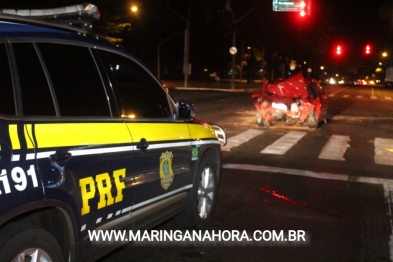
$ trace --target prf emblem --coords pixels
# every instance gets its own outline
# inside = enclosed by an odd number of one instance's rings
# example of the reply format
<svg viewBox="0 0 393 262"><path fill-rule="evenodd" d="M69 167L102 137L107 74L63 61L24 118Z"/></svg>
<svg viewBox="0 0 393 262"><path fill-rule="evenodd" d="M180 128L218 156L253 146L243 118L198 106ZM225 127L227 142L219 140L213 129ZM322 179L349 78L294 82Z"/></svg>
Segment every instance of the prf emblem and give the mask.
<svg viewBox="0 0 393 262"><path fill-rule="evenodd" d="M168 151L165 152L160 155L160 173L161 185L166 191L172 183L174 178L172 167L173 153Z"/></svg>

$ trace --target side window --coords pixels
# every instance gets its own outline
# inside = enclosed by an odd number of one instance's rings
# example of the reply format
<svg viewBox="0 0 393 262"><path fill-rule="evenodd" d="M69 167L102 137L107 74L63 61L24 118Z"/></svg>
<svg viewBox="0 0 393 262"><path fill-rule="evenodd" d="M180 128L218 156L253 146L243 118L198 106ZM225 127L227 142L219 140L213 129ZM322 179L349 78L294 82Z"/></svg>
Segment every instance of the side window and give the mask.
<svg viewBox="0 0 393 262"><path fill-rule="evenodd" d="M111 116L106 93L97 68L89 49L85 47L61 44L39 43L38 46L46 64L59 106L61 116Z"/></svg>
<svg viewBox="0 0 393 262"><path fill-rule="evenodd" d="M12 45L16 61L20 84L22 99L23 111L23 115L32 116L32 115L49 116L54 116L56 115L54 106L48 83L44 73L44 71L34 47L32 43L16 43Z"/></svg>
<svg viewBox="0 0 393 262"><path fill-rule="evenodd" d="M134 118L166 118L170 117L170 109L167 94L151 75L142 67L135 62L125 57L112 53L100 50L98 51L111 82L117 101L121 116L121 117Z"/></svg>
<svg viewBox="0 0 393 262"><path fill-rule="evenodd" d="M4 44L0 44L0 114L15 115L15 104L14 99L13 88L11 79L10 64L9 66L6 50Z"/></svg>

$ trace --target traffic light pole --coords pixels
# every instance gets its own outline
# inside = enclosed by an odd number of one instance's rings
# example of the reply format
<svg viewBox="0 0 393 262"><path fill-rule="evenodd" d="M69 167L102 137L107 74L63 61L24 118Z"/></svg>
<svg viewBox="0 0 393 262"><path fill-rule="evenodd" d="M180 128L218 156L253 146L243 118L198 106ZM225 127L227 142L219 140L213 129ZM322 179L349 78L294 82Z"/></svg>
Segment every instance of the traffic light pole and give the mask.
<svg viewBox="0 0 393 262"><path fill-rule="evenodd" d="M232 54L232 63L231 80L231 89L235 89L235 81L236 59L236 54ZM232 47L235 47L236 43L236 26L235 24L234 29L232 41Z"/></svg>

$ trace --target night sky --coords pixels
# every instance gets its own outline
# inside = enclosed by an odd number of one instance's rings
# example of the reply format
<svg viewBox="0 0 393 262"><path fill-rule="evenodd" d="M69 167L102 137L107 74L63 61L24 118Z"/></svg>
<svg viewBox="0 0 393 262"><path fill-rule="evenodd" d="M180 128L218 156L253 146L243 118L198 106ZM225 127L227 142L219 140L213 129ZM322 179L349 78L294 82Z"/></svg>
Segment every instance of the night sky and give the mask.
<svg viewBox="0 0 393 262"><path fill-rule="evenodd" d="M391 36L392 29L387 19L384 20L379 17L380 10L385 2L393 2L393 1L379 0L364 0L360 1L348 0L344 1L340 0L330 0L324 5L330 5L328 18L332 24L334 24L337 30L337 34L333 37L345 39L353 41L359 41L364 43L369 42L375 43L377 48L383 48L382 46L387 45L389 35Z"/></svg>
<svg viewBox="0 0 393 262"><path fill-rule="evenodd" d="M384 4L393 3L393 0L312 0L312 11L310 16L300 17L298 13L288 12L272 12L272 0L230 0L235 20L239 19L250 10L257 6L253 11L236 23L237 38L236 44L238 48L252 46L264 50L266 55L277 53L290 56L307 56L311 51L310 46L315 40L315 45L319 45L319 56L325 56L318 59L327 60L332 59L334 47L339 43L343 46L347 60L352 60L361 55L365 44L371 44L374 52L381 52L390 48L393 50L392 42L393 38L393 28L388 18L380 19L381 8ZM183 39L181 34L185 28L185 22L180 19L171 11L162 4L144 3L144 11L136 16L130 14L129 7L133 1L109 0L91 1L98 6L104 20L109 17L109 13L120 16L123 21L132 23L132 29L127 38L127 48L140 58L151 68L155 66L157 46L164 40L173 36L171 40L161 45L163 60L173 64L181 64L182 60ZM211 67L216 68L229 65L230 57L228 50L232 43L233 21L229 12L225 10L226 0L190 0L191 54L190 60L193 64L193 68ZM69 5L80 1L8 0L1 0L0 8L48 8ZM187 17L187 0L159 0L170 6L183 16Z"/></svg>
<svg viewBox="0 0 393 262"><path fill-rule="evenodd" d="M387 0L312 0L312 13L310 17L304 17L303 21L298 21L298 17L286 12L272 12L272 0L231 0L234 13L236 18L239 18L255 6L262 2L261 7L257 9L242 20L241 24L245 25L248 24L252 27L256 24L263 27L267 26L271 28L277 26L276 21L281 19L280 23L284 24L286 30L298 29L301 26L305 28L317 27L323 24L328 24L336 27L336 37L343 37L376 40L389 32L382 32L386 29L383 23L378 17L379 8L385 3L393 1ZM2 0L0 4L0 8L14 8L19 9L30 8L49 8L77 3L81 3L81 1L67 1L37 0L33 1L29 0ZM192 8L191 20L195 23L199 18L200 14L196 7L200 6L204 2L210 2L218 9L224 9L226 0L190 0ZM187 4L187 0L160 0L171 6L180 13L185 10L185 4ZM112 1L99 0L90 2L97 4L100 9L100 2L109 3L120 4L125 7L136 1L126 1L122 0ZM162 11L166 12L165 8L161 6ZM274 19L275 16L279 16L282 18ZM273 24L267 25L268 22ZM147 2L143 0L139 2ZM186 12L182 15L186 16ZM260 21L256 21L259 17Z"/></svg>

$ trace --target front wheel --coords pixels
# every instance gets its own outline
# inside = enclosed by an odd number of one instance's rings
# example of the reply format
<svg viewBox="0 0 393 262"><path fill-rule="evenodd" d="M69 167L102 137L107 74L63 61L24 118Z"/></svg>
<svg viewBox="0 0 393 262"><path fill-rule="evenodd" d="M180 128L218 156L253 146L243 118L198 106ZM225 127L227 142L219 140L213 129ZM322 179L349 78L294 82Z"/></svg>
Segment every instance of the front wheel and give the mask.
<svg viewBox="0 0 393 262"><path fill-rule="evenodd" d="M47 231L22 224L11 223L11 224L2 229L0 233L1 235L0 248L0 255L1 261L21 262L26 261L39 262L64 261L61 249L55 238Z"/></svg>
<svg viewBox="0 0 393 262"><path fill-rule="evenodd" d="M256 117L256 121L259 127L260 126L264 126L269 127L271 124L272 123L268 120L263 119L261 114L259 110L257 110Z"/></svg>
<svg viewBox="0 0 393 262"><path fill-rule="evenodd" d="M258 125L259 126L263 126L264 124L263 125L263 120L261 114L259 110L257 110L256 117L256 121Z"/></svg>
<svg viewBox="0 0 393 262"><path fill-rule="evenodd" d="M191 193L187 209L174 218L175 221L178 226L184 228L189 228L206 229L210 224L212 215L215 205L217 194L217 181L219 168L217 162L216 154L207 154L200 162Z"/></svg>
<svg viewBox="0 0 393 262"><path fill-rule="evenodd" d="M318 119L314 110L308 117L307 122L309 128L317 128L318 126Z"/></svg>

